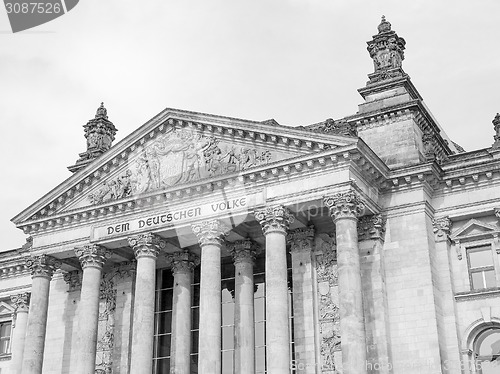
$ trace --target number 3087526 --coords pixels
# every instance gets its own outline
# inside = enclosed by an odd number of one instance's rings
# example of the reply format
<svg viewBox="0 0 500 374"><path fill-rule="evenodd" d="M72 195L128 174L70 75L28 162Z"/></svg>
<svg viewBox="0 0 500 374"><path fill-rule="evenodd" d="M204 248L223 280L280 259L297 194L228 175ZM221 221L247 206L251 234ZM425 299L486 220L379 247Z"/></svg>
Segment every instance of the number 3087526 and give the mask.
<svg viewBox="0 0 500 374"><path fill-rule="evenodd" d="M42 14L58 14L63 11L59 3L41 3L32 2L28 3L5 3L7 13L24 14L30 13L35 14L35 13Z"/></svg>

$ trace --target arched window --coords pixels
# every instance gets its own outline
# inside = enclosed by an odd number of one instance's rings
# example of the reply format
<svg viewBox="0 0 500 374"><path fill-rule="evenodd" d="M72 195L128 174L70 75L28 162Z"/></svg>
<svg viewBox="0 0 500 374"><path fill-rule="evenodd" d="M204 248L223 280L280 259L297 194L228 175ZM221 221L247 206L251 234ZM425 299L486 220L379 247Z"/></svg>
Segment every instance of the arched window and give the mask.
<svg viewBox="0 0 500 374"><path fill-rule="evenodd" d="M478 374L496 374L500 373L500 328L496 327L489 327L481 332L477 337L474 343L474 352L476 372Z"/></svg>

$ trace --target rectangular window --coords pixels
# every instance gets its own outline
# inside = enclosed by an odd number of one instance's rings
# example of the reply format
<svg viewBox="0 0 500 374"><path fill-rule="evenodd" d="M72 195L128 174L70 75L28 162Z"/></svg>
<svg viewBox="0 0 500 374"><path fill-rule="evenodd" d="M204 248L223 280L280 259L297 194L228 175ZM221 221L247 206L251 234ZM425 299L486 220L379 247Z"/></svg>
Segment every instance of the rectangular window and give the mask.
<svg viewBox="0 0 500 374"><path fill-rule="evenodd" d="M10 347L11 333L12 325L11 321L6 322L0 323L0 354L9 354L10 352Z"/></svg>
<svg viewBox="0 0 500 374"><path fill-rule="evenodd" d="M494 266L493 255L491 245L485 245L483 246L467 248L467 256L470 280L472 289L475 290L485 289L495 287L497 286Z"/></svg>

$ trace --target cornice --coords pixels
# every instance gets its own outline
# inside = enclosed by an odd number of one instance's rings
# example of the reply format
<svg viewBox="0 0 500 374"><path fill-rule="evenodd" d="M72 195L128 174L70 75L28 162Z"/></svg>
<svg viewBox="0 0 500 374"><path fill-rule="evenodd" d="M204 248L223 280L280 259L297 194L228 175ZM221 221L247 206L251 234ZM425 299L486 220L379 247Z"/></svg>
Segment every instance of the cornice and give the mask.
<svg viewBox="0 0 500 374"><path fill-rule="evenodd" d="M72 198L77 194L84 193L105 175L115 170L127 161L128 155L157 134L165 132L168 126L174 126L179 127L192 126L201 131L211 134L239 140L256 141L273 146L285 147L290 151L290 147L303 152L320 152L328 148L336 147L355 142L352 138L336 135L317 134L302 128L295 128L272 124L197 113L172 109L166 109L135 131L115 145L108 151L84 168L74 174L50 192L12 219L17 225L31 216L32 220L45 216L51 215L64 205L66 201Z"/></svg>

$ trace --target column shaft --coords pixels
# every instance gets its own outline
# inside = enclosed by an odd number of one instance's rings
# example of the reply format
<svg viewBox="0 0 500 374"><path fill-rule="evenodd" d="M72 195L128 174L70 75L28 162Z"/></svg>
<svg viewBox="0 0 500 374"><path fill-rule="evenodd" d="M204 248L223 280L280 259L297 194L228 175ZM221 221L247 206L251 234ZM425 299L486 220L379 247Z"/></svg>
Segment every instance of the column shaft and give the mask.
<svg viewBox="0 0 500 374"><path fill-rule="evenodd" d="M211 220L192 225L192 230L196 235L200 244L201 250L200 297L199 346L199 350L198 369L200 374L221 374L221 257L221 248L224 242L224 238L225 234L229 229L218 220Z"/></svg>
<svg viewBox="0 0 500 374"><path fill-rule="evenodd" d="M51 256L45 255L40 255L35 257L30 257L26 259L27 266L31 269L32 275L32 283L31 296L26 334L22 368L21 372L24 374L41 374L42 372L48 309L50 283L54 270L60 266L60 262Z"/></svg>
<svg viewBox="0 0 500 374"><path fill-rule="evenodd" d="M256 212L255 217L261 224L266 240L265 257L266 279L266 354L267 372L275 374L289 374L291 362L290 347L288 290L287 275L286 234L290 223L294 220L287 209L281 206L275 206Z"/></svg>
<svg viewBox="0 0 500 374"><path fill-rule="evenodd" d="M95 371L98 324L99 310L99 296L101 277L101 269L93 267L88 267L83 270L81 297L78 309L78 322L77 326L78 340L78 358L75 373L80 374L93 374Z"/></svg>
<svg viewBox="0 0 500 374"><path fill-rule="evenodd" d="M235 372L243 374L254 374L255 370L255 362L254 353L255 347L254 324L254 295L253 266L251 263L239 262L235 264Z"/></svg>
<svg viewBox="0 0 500 374"><path fill-rule="evenodd" d="M26 334L28 315L29 293L24 293L22 294L10 296L15 309L15 326L13 330L11 348L12 358L10 366L10 373L15 374L21 374L23 356Z"/></svg>
<svg viewBox="0 0 500 374"><path fill-rule="evenodd" d="M199 259L191 253L186 252L178 252L171 255L172 265L172 271L174 275L173 300L172 323L172 335L171 356L170 369L171 373L180 374L190 374L191 370L190 366L191 340L191 302L192 298L191 293L192 269L199 264Z"/></svg>
<svg viewBox="0 0 500 374"><path fill-rule="evenodd" d="M266 236L266 254L265 258L266 274L266 322L267 370L269 373L284 374L288 374L290 365L290 341L288 313L288 295L287 274L286 251L286 241L285 235L278 233L268 233Z"/></svg>
<svg viewBox="0 0 500 374"><path fill-rule="evenodd" d="M94 374L95 370L97 342L99 311L99 298L102 270L105 260L111 254L105 248L97 245L88 245L74 250L81 263L83 270L81 294L77 317L78 319L77 330L78 353L77 364L74 371L78 374Z"/></svg>
<svg viewBox="0 0 500 374"><path fill-rule="evenodd" d="M221 373L221 259L220 261L221 251L220 246L211 244L202 246L201 257L200 301L199 344L199 374L217 374Z"/></svg>
<svg viewBox="0 0 500 374"><path fill-rule="evenodd" d="M139 374L151 374L152 368L154 329L155 291L155 281L156 257L141 257L137 259L137 271L134 298L132 342L131 353L131 366L130 373Z"/></svg>
<svg viewBox="0 0 500 374"><path fill-rule="evenodd" d="M153 234L148 233L135 236L128 239L130 245L134 250L137 261L135 290L134 290L132 338L130 373L137 374L151 374L153 362L154 327L155 295L156 261L160 249L166 246L165 242L159 237Z"/></svg>
<svg viewBox="0 0 500 374"><path fill-rule="evenodd" d="M33 277L31 293L30 310L26 334L25 346L22 369L22 374L42 374L43 357L45 342L48 307L48 301L50 285L50 278L41 276Z"/></svg>

